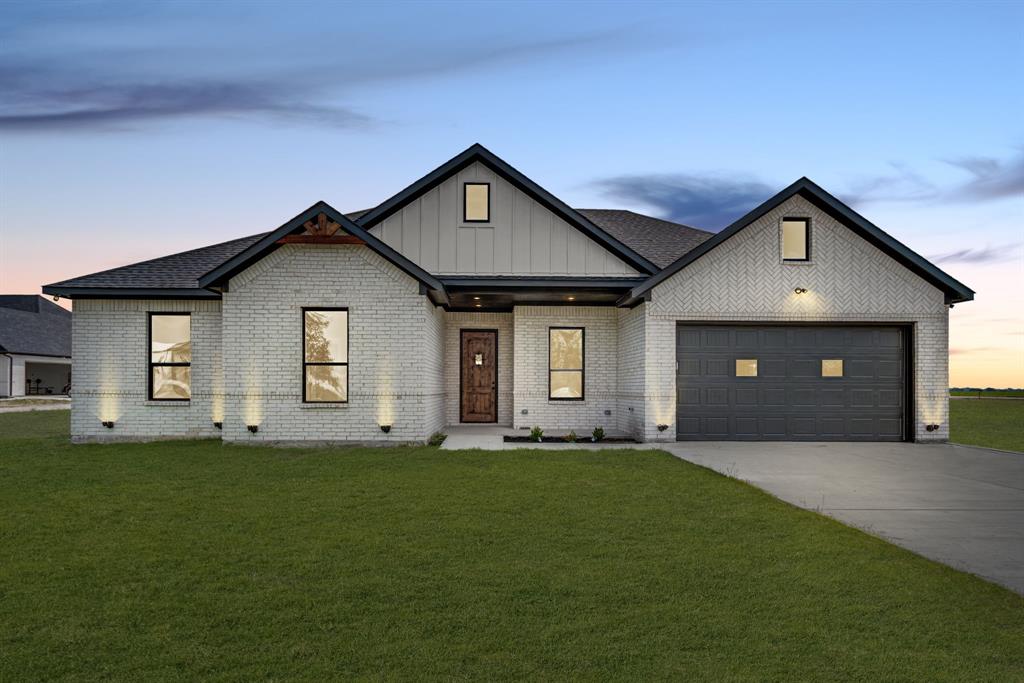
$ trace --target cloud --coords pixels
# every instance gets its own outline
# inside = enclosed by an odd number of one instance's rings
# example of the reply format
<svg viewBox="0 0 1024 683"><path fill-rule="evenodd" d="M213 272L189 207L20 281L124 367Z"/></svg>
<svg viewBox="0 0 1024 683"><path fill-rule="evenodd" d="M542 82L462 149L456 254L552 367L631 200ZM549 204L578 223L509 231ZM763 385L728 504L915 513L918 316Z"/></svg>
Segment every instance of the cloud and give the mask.
<svg viewBox="0 0 1024 683"><path fill-rule="evenodd" d="M1005 245L963 249L936 255L928 256L929 260L937 264L948 263L968 263L979 264L999 262L1016 259L1015 252L1023 243L1018 242Z"/></svg>
<svg viewBox="0 0 1024 683"><path fill-rule="evenodd" d="M1024 149L1018 149L1015 154L1007 159L981 156L946 159L944 163L967 173L970 178L956 183L940 186L928 180L905 164L891 163L892 172L856 181L848 191L840 195L843 200L853 205L875 202L921 202L925 201L949 203L982 202L1013 197L1024 198Z"/></svg>
<svg viewBox="0 0 1024 683"><path fill-rule="evenodd" d="M373 119L344 106L331 106L313 103L310 92L276 83L241 83L220 81L152 83L137 83L81 86L28 93L14 91L11 100L21 100L21 105L0 110L0 130L38 130L98 128L111 130L124 129L139 122L184 117L255 117L283 122L305 122L340 128L364 128L373 123Z"/></svg>
<svg viewBox="0 0 1024 683"><path fill-rule="evenodd" d="M608 178L596 181L591 185L610 198L630 204L643 206L667 219L707 229L716 230L722 228L774 194L777 190L760 181L752 179L731 179L718 175L664 174L639 174Z"/></svg>
<svg viewBox="0 0 1024 683"><path fill-rule="evenodd" d="M617 53L664 48L664 41L645 39L634 27L621 28L550 38L510 38L498 36L456 48L438 36L425 38L423 45L398 44L389 48L373 42L373 49L299 50L267 63L264 53L253 54L251 44L228 41L211 47L198 38L188 51L156 41L148 48L111 38L111 44L98 47L93 44L56 54L39 51L31 41L4 59L0 69L0 131L129 130L157 120L209 117L246 118L278 123L298 123L350 129L366 128L380 122L351 105L359 88L499 68L533 68L535 63L555 60L561 68L574 59L614 59Z"/></svg>
<svg viewBox="0 0 1024 683"><path fill-rule="evenodd" d="M968 201L981 201L1011 197L1024 197L1024 148L1014 157L1004 161L989 157L972 157L946 161L948 163L966 171L973 177L954 190L954 198Z"/></svg>

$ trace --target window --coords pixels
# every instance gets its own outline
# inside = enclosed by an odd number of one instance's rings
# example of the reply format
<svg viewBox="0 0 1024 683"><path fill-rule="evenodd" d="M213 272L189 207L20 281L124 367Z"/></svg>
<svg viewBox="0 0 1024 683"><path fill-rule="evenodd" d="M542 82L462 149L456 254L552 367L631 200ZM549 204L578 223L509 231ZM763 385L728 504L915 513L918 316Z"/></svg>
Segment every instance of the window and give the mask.
<svg viewBox="0 0 1024 683"><path fill-rule="evenodd" d="M782 222L782 258L786 261L809 261L809 219L803 218L784 218Z"/></svg>
<svg viewBox="0 0 1024 683"><path fill-rule="evenodd" d="M843 359L823 359L821 362L821 377L843 377Z"/></svg>
<svg viewBox="0 0 1024 683"><path fill-rule="evenodd" d="M737 359L735 362L735 372L737 377L758 377L757 360L755 359Z"/></svg>
<svg viewBox="0 0 1024 683"><path fill-rule="evenodd" d="M549 400L584 400L584 357L585 351L584 328L549 328Z"/></svg>
<svg viewBox="0 0 1024 683"><path fill-rule="evenodd" d="M489 191L490 187L488 183L464 183L464 222L489 222L490 218L490 212Z"/></svg>
<svg viewBox="0 0 1024 683"><path fill-rule="evenodd" d="M348 401L348 309L303 309L303 328L304 348L303 371L303 401L313 403L340 403Z"/></svg>
<svg viewBox="0 0 1024 683"><path fill-rule="evenodd" d="M190 379L191 352L190 329L190 313L149 313L149 399L156 401L189 401L191 396Z"/></svg>

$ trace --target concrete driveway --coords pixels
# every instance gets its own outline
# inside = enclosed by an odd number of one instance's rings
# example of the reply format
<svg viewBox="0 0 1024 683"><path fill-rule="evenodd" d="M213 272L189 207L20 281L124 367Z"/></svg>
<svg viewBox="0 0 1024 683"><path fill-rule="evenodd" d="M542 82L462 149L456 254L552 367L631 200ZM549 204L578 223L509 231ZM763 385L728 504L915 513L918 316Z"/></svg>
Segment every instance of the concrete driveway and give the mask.
<svg viewBox="0 0 1024 683"><path fill-rule="evenodd" d="M975 574L1024 594L1024 455L965 446L867 443L760 443L688 442L666 446L678 457L753 484L792 504L825 513L847 524L858 527L929 558Z"/></svg>

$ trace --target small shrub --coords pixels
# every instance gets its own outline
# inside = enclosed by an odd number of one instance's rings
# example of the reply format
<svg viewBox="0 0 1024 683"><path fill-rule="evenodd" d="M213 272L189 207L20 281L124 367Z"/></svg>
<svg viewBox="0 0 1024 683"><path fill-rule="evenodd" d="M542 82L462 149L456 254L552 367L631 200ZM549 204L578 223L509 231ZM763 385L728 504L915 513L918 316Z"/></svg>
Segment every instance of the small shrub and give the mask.
<svg viewBox="0 0 1024 683"><path fill-rule="evenodd" d="M595 427L592 433L592 439L594 442L598 442L602 441L605 437L605 432L602 427Z"/></svg>
<svg viewBox="0 0 1024 683"><path fill-rule="evenodd" d="M570 431L564 438L566 442L573 443L577 442L577 435L574 431Z"/></svg>
<svg viewBox="0 0 1024 683"><path fill-rule="evenodd" d="M427 443L429 446L438 447L445 441L447 435L441 432L434 432L430 437Z"/></svg>
<svg viewBox="0 0 1024 683"><path fill-rule="evenodd" d="M535 442L540 442L542 438L543 434L543 430L538 426L534 426L530 432L530 439Z"/></svg>

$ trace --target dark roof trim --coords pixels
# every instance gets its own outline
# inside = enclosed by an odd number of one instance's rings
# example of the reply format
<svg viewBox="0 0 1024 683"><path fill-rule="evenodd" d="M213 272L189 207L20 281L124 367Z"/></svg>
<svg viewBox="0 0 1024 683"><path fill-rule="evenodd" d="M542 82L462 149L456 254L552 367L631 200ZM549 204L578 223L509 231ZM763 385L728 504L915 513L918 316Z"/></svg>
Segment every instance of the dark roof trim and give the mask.
<svg viewBox="0 0 1024 683"><path fill-rule="evenodd" d="M357 223L367 229L372 227L401 209L450 176L478 161L484 164L532 198L597 242L637 270L649 274L658 273L658 267L615 238L578 212L567 205L481 145L476 143L357 219Z"/></svg>
<svg viewBox="0 0 1024 683"><path fill-rule="evenodd" d="M54 285L44 285L41 290L46 294L75 299L221 299L221 294L209 290L193 288L140 288L102 287L81 287Z"/></svg>
<svg viewBox="0 0 1024 683"><path fill-rule="evenodd" d="M199 278L199 286L204 288L224 284L234 275L261 259L277 248L277 240L302 229L305 222L323 213L332 221L339 224L342 230L365 241L367 246L404 272L430 289L443 291L443 286L440 281L325 202L320 201L265 236L249 247Z"/></svg>
<svg viewBox="0 0 1024 683"><path fill-rule="evenodd" d="M464 288L469 289L482 287L493 288L501 288L505 287L520 289L555 288L573 288L583 290L590 288L611 289L619 289L624 290L643 284L645 278L591 278L550 276L546 277L527 277L521 276L499 277L486 276L480 277L460 277L442 277L441 280L446 288Z"/></svg>
<svg viewBox="0 0 1024 683"><path fill-rule="evenodd" d="M974 299L974 291L958 281L869 221L806 177L798 180L683 256L630 292L620 300L619 305L631 307L647 296L652 289L792 197L799 194L907 268L944 292L948 303L955 303Z"/></svg>

